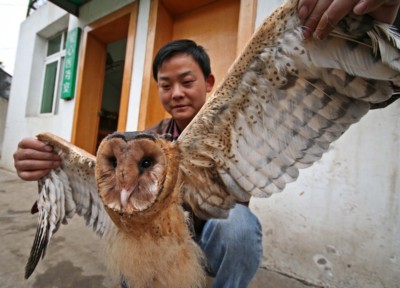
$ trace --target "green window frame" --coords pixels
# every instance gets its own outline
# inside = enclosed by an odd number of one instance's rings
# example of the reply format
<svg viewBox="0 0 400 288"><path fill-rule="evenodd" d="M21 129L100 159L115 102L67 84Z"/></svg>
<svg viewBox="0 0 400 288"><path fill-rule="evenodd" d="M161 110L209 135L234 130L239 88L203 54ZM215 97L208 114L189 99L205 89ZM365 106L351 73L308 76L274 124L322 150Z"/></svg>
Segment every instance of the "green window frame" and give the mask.
<svg viewBox="0 0 400 288"><path fill-rule="evenodd" d="M61 85L61 81L65 55L65 45L67 33L68 32L64 31L47 40L47 49L44 68L43 82L42 95L40 109L40 114L57 114L58 100L60 95Z"/></svg>

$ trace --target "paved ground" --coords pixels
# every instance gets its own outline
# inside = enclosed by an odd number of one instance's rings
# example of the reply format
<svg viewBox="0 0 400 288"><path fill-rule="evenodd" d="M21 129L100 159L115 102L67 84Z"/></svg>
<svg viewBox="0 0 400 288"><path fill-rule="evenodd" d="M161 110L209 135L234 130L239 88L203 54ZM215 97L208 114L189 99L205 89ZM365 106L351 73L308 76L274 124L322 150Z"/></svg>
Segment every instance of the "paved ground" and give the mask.
<svg viewBox="0 0 400 288"><path fill-rule="evenodd" d="M30 209L37 195L37 187L36 182L26 182L21 180L13 173L0 169L0 233L1 237L0 248L0 286L4 288L19 287L45 288L49 287L54 288L82 287L89 288L112 287L118 282L111 278L102 260L103 245L96 235L89 229L85 227L83 220L77 217L71 220L68 225L64 225L52 239L45 258L39 264L34 273L28 280L24 280L24 269L34 237L36 227L37 215L30 215ZM256 277L249 287L254 288L304 288L309 287L295 280L261 268Z"/></svg>

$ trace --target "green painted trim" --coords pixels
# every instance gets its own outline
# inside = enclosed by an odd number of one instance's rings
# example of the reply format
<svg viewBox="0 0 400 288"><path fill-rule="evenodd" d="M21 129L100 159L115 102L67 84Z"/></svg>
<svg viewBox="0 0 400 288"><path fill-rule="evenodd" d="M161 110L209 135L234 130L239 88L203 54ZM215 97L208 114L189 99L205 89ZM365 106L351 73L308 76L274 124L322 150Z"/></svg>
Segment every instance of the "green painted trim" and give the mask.
<svg viewBox="0 0 400 288"><path fill-rule="evenodd" d="M68 100L72 99L74 96L76 83L77 65L79 50L80 37L81 33L81 28L78 27L72 30L68 31L66 46L66 53L65 57L64 66L63 76L61 90L61 99Z"/></svg>

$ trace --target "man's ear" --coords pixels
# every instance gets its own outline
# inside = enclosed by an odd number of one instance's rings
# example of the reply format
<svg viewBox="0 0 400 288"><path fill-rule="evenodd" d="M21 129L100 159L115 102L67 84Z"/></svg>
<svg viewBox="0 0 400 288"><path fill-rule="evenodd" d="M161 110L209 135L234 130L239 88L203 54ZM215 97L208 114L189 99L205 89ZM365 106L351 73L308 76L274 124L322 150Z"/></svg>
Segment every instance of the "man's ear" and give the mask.
<svg viewBox="0 0 400 288"><path fill-rule="evenodd" d="M215 78L213 74L210 74L206 79L206 92L210 92L212 89L215 83Z"/></svg>

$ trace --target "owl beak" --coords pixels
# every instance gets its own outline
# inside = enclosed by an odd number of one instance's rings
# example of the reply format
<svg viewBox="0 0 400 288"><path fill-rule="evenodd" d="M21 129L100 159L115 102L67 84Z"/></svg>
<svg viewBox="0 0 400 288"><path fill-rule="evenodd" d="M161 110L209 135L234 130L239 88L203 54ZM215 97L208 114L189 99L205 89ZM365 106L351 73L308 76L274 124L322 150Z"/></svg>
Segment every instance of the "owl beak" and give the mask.
<svg viewBox="0 0 400 288"><path fill-rule="evenodd" d="M130 197L134 189L133 188L129 190L127 190L124 188L123 188L120 194L121 198L120 201L121 199L121 204L123 208L127 208L126 207L128 203L128 200Z"/></svg>

